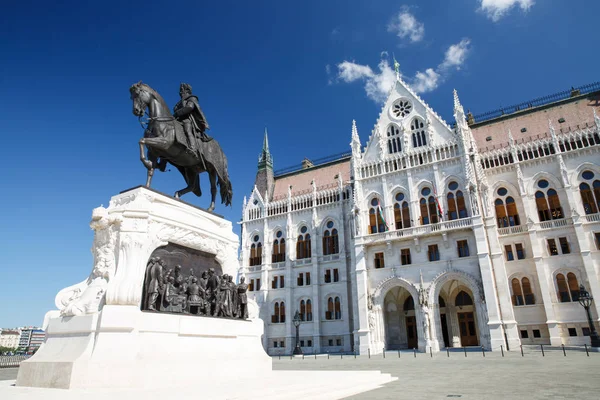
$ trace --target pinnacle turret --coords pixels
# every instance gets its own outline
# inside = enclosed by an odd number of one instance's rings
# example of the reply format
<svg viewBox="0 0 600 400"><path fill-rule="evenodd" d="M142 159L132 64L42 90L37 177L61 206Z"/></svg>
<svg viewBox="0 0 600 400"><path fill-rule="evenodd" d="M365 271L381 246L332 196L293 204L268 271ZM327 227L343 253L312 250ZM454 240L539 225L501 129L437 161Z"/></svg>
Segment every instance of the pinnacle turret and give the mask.
<svg viewBox="0 0 600 400"><path fill-rule="evenodd" d="M270 151L269 152L268 135L267 128L265 128L262 150L258 160L258 168L259 170L267 168L273 168L273 160Z"/></svg>

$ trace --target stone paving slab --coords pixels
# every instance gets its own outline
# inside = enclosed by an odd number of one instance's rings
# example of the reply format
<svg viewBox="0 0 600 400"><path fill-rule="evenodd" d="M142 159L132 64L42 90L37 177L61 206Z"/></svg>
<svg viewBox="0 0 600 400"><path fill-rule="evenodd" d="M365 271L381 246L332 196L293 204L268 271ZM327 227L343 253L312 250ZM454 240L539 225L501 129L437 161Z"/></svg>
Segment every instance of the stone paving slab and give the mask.
<svg viewBox="0 0 600 400"><path fill-rule="evenodd" d="M521 399L536 400L581 398L588 399L600 399L600 353L590 353L589 358L583 349L566 349L566 358L561 349L545 349L543 357L540 348L524 348L524 356L518 351L505 352L504 357L498 352L483 354L479 351L468 351L466 358L463 352L455 350L449 353L450 357L444 352L434 353L432 358L429 354L417 353L416 359L412 352L402 351L399 358L397 352L387 352L385 359L381 355L373 355L370 359L366 356L340 355L320 355L315 361L314 356L273 358L273 370L337 371L378 370L399 378L378 389L352 396L347 399L421 399L425 400L450 399L470 400ZM16 380L18 368L0 369L0 380Z"/></svg>
<svg viewBox="0 0 600 400"><path fill-rule="evenodd" d="M600 353L590 353L589 358L584 351L567 350L566 358L561 349L545 350L544 354L534 349L526 349L522 357L519 350L505 353L504 357L498 352L493 353L469 352L466 358L462 352L450 352L450 357L444 352L434 354L432 358L429 354L417 353L416 359L411 352L400 352L400 359L397 352L387 352L385 360L381 354L372 357L345 355L341 360L339 355L315 359L315 357L274 359L274 370L378 370L398 378L398 380L387 384L381 388L349 397L347 399L399 399L403 398L428 400L439 399L483 400L492 399L523 399L534 400L583 398L588 399L600 399Z"/></svg>

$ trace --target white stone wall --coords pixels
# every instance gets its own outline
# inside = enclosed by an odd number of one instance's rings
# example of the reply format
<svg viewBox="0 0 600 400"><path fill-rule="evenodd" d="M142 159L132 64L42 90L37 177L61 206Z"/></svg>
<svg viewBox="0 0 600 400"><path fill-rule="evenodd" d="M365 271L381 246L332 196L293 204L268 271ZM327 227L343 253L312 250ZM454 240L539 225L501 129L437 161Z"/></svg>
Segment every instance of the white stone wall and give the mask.
<svg viewBox="0 0 600 400"><path fill-rule="evenodd" d="M478 345L494 350L518 348L520 344L579 345L590 342L584 333L588 326L585 311L577 301L560 302L555 275L573 273L595 298L600 299L600 251L594 235L600 231L600 213L585 215L579 188L582 171L592 171L600 181L600 137L600 118L594 118L597 124L568 135L588 138L571 149L560 151L563 136L549 124L550 137L540 138L540 143L553 143L554 154L538 154L527 160L518 160L517 150L537 143L516 143L506 131L508 146L502 154L511 154L514 160L490 167L483 165L481 159L497 157L497 150L481 152L477 147L456 93L455 100L456 129L452 129L398 78L363 150L355 123L352 129L352 159L353 193L349 201L292 212L277 217L249 218L251 209L265 206L258 193L254 192L244 211L244 241L257 231L269 240L277 226L285 228L288 242L285 268L271 271L268 259L262 271L245 271L248 277L262 276L263 290L258 296L267 327L267 337L285 337L286 349L269 349L270 354L289 353L293 347L293 326L290 321L300 298L312 295L313 304L318 304L320 320L301 326L301 337L314 337L315 352L327 350L316 345L318 336L352 335L353 346L344 341L344 350L378 353L388 347L389 326L385 316L395 308L385 302L386 294L400 287L413 297L419 351L464 345L460 318L471 312ZM323 260L320 246L322 223L329 217L344 225L345 237L340 242L340 260L328 262ZM545 179L558 194L564 218L540 222L535 197L540 179ZM507 227L498 226L495 208L499 188L505 188L515 202L520 221L519 225ZM421 225L419 201L423 187L432 188L444 216L441 224ZM313 257L310 265L295 265L295 236L302 223L308 224L313 241ZM468 217L450 221L446 213L448 185L453 180L464 195ZM397 231L394 225L395 194L403 192L410 209L411 228ZM330 293L343 296L343 318L339 321L322 321L326 298ZM389 232L370 234L369 229L369 210L374 197L378 198ZM512 283L513 278L529 280L535 304L514 305ZM427 145L415 147L412 142L410 125L415 116L426 122ZM287 324L270 324L271 304L278 299L286 300ZM402 151L390 154L387 145L389 124L394 124L401 129ZM294 287L297 271L314 270L313 282L318 275L319 284L311 289ZM339 284L323 284L323 270L334 265L344 271ZM272 275L286 272L286 289L273 290L266 287ZM473 306L457 306L454 298L462 289L472 297ZM412 107L408 115L398 117L393 110L398 101L409 101ZM458 258L457 240L467 240L470 253L468 257ZM440 261L428 261L427 248L436 243L440 253ZM384 253L386 268L376 269L374 264L375 253ZM410 249L411 265L401 265L401 249ZM555 239L560 254L550 255L547 239ZM558 238L567 238L570 254L562 254ZM600 307L597 301L592 304L592 317L597 324ZM525 259L517 259L515 244L523 245ZM242 264L247 267L248 242L245 243ZM507 259L506 246L511 246L514 260ZM439 305L440 292L446 297L444 306ZM401 320L399 331L408 329ZM267 244L264 254L271 254Z"/></svg>

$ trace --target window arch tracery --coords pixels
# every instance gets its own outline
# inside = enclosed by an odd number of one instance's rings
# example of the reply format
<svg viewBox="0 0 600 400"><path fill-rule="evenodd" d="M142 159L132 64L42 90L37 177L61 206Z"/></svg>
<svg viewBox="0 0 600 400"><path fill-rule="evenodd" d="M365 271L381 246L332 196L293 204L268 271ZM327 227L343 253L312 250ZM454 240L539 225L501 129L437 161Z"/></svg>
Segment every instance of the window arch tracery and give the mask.
<svg viewBox="0 0 600 400"><path fill-rule="evenodd" d="M449 220L453 220L461 218L466 218L468 215L464 197L463 193L459 188L459 184L455 181L451 181L448 185L447 203L448 207L447 214Z"/></svg>
<svg viewBox="0 0 600 400"><path fill-rule="evenodd" d="M371 234L376 233L384 232L388 230L387 225L383 217L383 209L381 205L380 201L378 197L374 197L370 202L369 215L369 229Z"/></svg>
<svg viewBox="0 0 600 400"><path fill-rule="evenodd" d="M403 151L402 150L402 144L401 131L398 125L392 123L388 126L387 131L387 135L388 153L391 154Z"/></svg>
<svg viewBox="0 0 600 400"><path fill-rule="evenodd" d="M282 231L278 230L275 235L274 242L273 240L272 259L272 263L285 262L285 248L286 242Z"/></svg>
<svg viewBox="0 0 600 400"><path fill-rule="evenodd" d="M596 177L595 173L589 170L583 171L581 176L583 181L579 186L583 207L586 214L594 214L600 212L600 180Z"/></svg>
<svg viewBox="0 0 600 400"><path fill-rule="evenodd" d="M535 304L535 298L532 289L531 283L529 278L525 277L521 278L514 277L511 281L513 306L531 305Z"/></svg>
<svg viewBox="0 0 600 400"><path fill-rule="evenodd" d="M312 255L311 250L311 237L306 226L302 226L299 230L299 233L296 245L296 259L302 259L311 258Z"/></svg>
<svg viewBox="0 0 600 400"><path fill-rule="evenodd" d="M578 280L576 276L573 272L568 272L565 277L565 273L560 273L556 274L556 282L558 294L558 298L560 302L574 302L578 301L579 297L579 287Z"/></svg>
<svg viewBox="0 0 600 400"><path fill-rule="evenodd" d="M284 301L276 301L273 305L272 323L285 323L285 305Z"/></svg>
<svg viewBox="0 0 600 400"><path fill-rule="evenodd" d="M551 187L548 181L544 179L542 179L537 182L538 189L535 194L536 204L540 221L541 222L564 218L564 214L562 209L557 191Z"/></svg>
<svg viewBox="0 0 600 400"><path fill-rule="evenodd" d="M425 125L424 121L420 117L415 117L411 123L411 130L413 146L415 148L427 145Z"/></svg>
<svg viewBox="0 0 600 400"><path fill-rule="evenodd" d="M421 189L419 202L420 210L421 216L420 214L421 224L426 225L440 222L440 210L437 203L437 200L434 196L430 187L426 186Z"/></svg>
<svg viewBox="0 0 600 400"><path fill-rule="evenodd" d="M323 234L323 255L339 254L339 246L338 231L335 226L334 222L330 220L326 223L326 228Z"/></svg>
<svg viewBox="0 0 600 400"><path fill-rule="evenodd" d="M497 197L494 203L497 219L497 224L499 228L501 228L520 225L520 219L514 198L508 195L508 189L501 187L496 190Z"/></svg>
<svg viewBox="0 0 600 400"><path fill-rule="evenodd" d="M407 228L411 226L410 210L408 201L405 196L403 192L399 192L395 194L394 211L395 229L402 229Z"/></svg>
<svg viewBox="0 0 600 400"><path fill-rule="evenodd" d="M262 243L260 242L260 238L258 234L255 234L252 238L252 243L250 249L249 266L257 266L262 264Z"/></svg>

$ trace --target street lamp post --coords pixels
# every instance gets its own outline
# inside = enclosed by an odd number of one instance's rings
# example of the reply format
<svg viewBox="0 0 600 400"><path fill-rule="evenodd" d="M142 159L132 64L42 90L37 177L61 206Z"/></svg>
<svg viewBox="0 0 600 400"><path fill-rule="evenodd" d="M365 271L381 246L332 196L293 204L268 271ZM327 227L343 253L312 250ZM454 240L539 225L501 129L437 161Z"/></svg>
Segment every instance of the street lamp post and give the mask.
<svg viewBox="0 0 600 400"><path fill-rule="evenodd" d="M293 351L294 356L295 355L301 355L303 354L302 350L300 346L299 335L299 327L302 321L299 311L297 310L295 314L293 319L293 323L296 329L296 340L295 347Z"/></svg>
<svg viewBox="0 0 600 400"><path fill-rule="evenodd" d="M600 348L600 337L597 332L594 324L591 317L590 308L593 298L585 289L584 285L580 285L579 302L586 310L590 331L591 346L596 348Z"/></svg>

